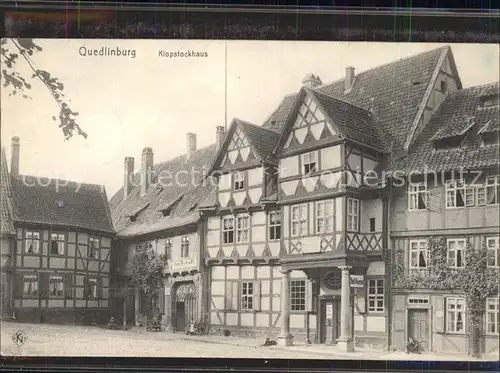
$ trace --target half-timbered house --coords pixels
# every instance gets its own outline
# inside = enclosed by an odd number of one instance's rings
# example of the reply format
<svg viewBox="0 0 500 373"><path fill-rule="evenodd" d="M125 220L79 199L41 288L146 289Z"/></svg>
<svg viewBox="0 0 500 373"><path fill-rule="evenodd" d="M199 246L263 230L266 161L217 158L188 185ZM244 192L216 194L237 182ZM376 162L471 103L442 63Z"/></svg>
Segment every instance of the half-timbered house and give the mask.
<svg viewBox="0 0 500 373"><path fill-rule="evenodd" d="M152 316L155 311L163 315L162 321L167 330L184 331L191 321L198 322L205 322L206 308L206 287L208 282L204 269L205 264L200 256L201 249L204 245L205 232L198 209L205 201L213 197L214 186L207 177L208 170L215 156L217 143L197 150L195 134L189 132L186 136L186 153L167 161L155 164L151 147L143 148L140 172L134 173L134 159L128 156L125 160L124 185L110 201L113 219L117 233L115 245L116 259L113 264L115 276L113 287L117 289L117 296L113 298L113 311L117 321L123 322L124 317L129 324L144 324L148 316ZM140 287L134 285L132 279L134 251L138 245L147 245L155 250L158 255L166 255L167 263L152 305L148 305ZM224 127L217 127L217 135L219 145L224 135ZM131 289L127 297L123 297L123 288Z"/></svg>
<svg viewBox="0 0 500 373"><path fill-rule="evenodd" d="M20 142L19 137L13 137L9 186L12 214L15 231L15 243L10 247L14 279L11 306L15 318L22 321L67 323L102 323L108 320L109 276L111 242L114 232L104 186L19 174Z"/></svg>
<svg viewBox="0 0 500 373"><path fill-rule="evenodd" d="M392 320L393 345L398 348L404 348L407 338L411 337L418 341L424 350L467 353L474 348L473 343L480 344L476 348L481 353L499 353L499 297L498 293L500 188L499 149L499 82L480 86L449 92L429 123L416 139L407 156L394 165L394 173L408 182L391 190L391 217L390 232L393 255L392 268L401 267L401 271L394 271L392 294L393 313ZM472 271L469 282L465 287L457 282L447 282L442 278L435 279L433 272L436 261L436 248L430 245L430 238L442 239L445 269L451 278L455 271ZM476 287L478 292L484 292L488 285L497 291L482 294L481 305L466 304L473 301L464 290ZM481 263L467 263L468 244L474 251L487 250L483 269ZM480 334L476 340L473 336L471 321L471 310L483 308L480 318ZM490 272L497 283L488 284L474 281L481 271ZM458 76L448 75L454 86L459 86ZM442 74L450 73L443 69Z"/></svg>
<svg viewBox="0 0 500 373"><path fill-rule="evenodd" d="M392 346L392 330L391 279L387 253L390 248L391 227L396 223L390 213L394 208L383 172L406 154L448 94L462 88L450 47L442 47L356 74L354 67L347 67L344 78L326 85L314 74L307 75L299 92L286 96L261 128L235 118L212 167L213 176L218 180L217 200L202 213L207 217L206 259L210 274L210 319L212 328L237 333L275 335L281 344L291 344L294 338L321 343L333 343L349 352L357 344Z"/></svg>
<svg viewBox="0 0 500 373"><path fill-rule="evenodd" d="M10 176L6 156L3 147L1 150L0 176L0 258L0 313L1 320L12 318L12 285L13 287L12 257L14 250L16 232L14 226L12 211L12 198Z"/></svg>

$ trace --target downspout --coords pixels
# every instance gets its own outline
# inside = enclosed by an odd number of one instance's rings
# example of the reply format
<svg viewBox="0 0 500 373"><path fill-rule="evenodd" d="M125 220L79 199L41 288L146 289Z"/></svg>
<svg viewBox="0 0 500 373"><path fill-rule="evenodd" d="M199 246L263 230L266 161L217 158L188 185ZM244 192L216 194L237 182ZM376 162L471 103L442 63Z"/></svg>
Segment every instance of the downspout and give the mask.
<svg viewBox="0 0 500 373"><path fill-rule="evenodd" d="M387 332L388 330L387 345L389 351L392 347L392 322L393 310L392 287L392 275L393 253L390 247L391 240L390 237L390 212L392 196L392 178L389 178L385 193L383 205L385 210L384 213L384 218L385 228L383 233L384 237L384 247L387 254L385 258L385 271L388 294L388 309Z"/></svg>

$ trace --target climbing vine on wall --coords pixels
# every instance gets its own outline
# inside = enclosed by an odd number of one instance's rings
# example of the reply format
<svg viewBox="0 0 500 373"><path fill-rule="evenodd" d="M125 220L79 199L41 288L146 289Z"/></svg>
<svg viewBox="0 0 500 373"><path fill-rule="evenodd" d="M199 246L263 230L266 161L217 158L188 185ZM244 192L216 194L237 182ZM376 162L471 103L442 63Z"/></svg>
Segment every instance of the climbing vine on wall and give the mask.
<svg viewBox="0 0 500 373"><path fill-rule="evenodd" d="M392 266L392 274L395 287L410 289L455 290L462 290L465 294L467 311L472 333L478 335L487 297L499 293L499 268L488 267L488 250L485 238L480 248L475 250L470 242L467 243L465 251L465 266L460 268L449 268L447 261L447 243L445 237L431 237L428 242L429 258L428 267L423 270L405 271L405 252L403 246L395 249Z"/></svg>

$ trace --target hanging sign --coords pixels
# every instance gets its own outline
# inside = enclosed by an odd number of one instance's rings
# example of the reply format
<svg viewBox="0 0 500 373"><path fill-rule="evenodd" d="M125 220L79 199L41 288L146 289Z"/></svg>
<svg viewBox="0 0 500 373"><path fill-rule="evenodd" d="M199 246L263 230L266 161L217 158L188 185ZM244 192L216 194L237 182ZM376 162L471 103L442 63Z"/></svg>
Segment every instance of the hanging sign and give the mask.
<svg viewBox="0 0 500 373"><path fill-rule="evenodd" d="M362 275L350 275L350 287L357 288L363 288L364 286L364 276Z"/></svg>

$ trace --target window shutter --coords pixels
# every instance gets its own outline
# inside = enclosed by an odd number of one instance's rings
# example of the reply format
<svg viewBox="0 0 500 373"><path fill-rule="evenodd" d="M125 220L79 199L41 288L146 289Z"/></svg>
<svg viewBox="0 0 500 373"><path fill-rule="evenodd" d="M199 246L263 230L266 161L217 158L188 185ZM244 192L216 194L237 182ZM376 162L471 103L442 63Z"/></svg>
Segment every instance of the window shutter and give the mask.
<svg viewBox="0 0 500 373"><path fill-rule="evenodd" d="M307 279L305 282L305 309L308 313L313 311L313 288L312 286L313 284L311 280Z"/></svg>
<svg viewBox="0 0 500 373"><path fill-rule="evenodd" d="M260 311L261 309L261 281L259 280L256 281L255 280L253 285L254 289L254 293L253 297L254 302L253 307L254 307L254 311Z"/></svg>
<svg viewBox="0 0 500 373"><path fill-rule="evenodd" d="M24 289L23 274L20 272L16 272L15 279L15 297L17 298L21 298L23 297Z"/></svg>
<svg viewBox="0 0 500 373"><path fill-rule="evenodd" d="M100 278L98 278L97 283L97 295L98 299L102 299L103 295L103 290L102 279Z"/></svg>
<svg viewBox="0 0 500 373"><path fill-rule="evenodd" d="M41 272L39 275L39 280L40 292L41 298L49 298L49 273L45 272Z"/></svg>
<svg viewBox="0 0 500 373"><path fill-rule="evenodd" d="M68 298L73 298L73 274L66 274L65 277L64 281L64 285L65 297Z"/></svg>

